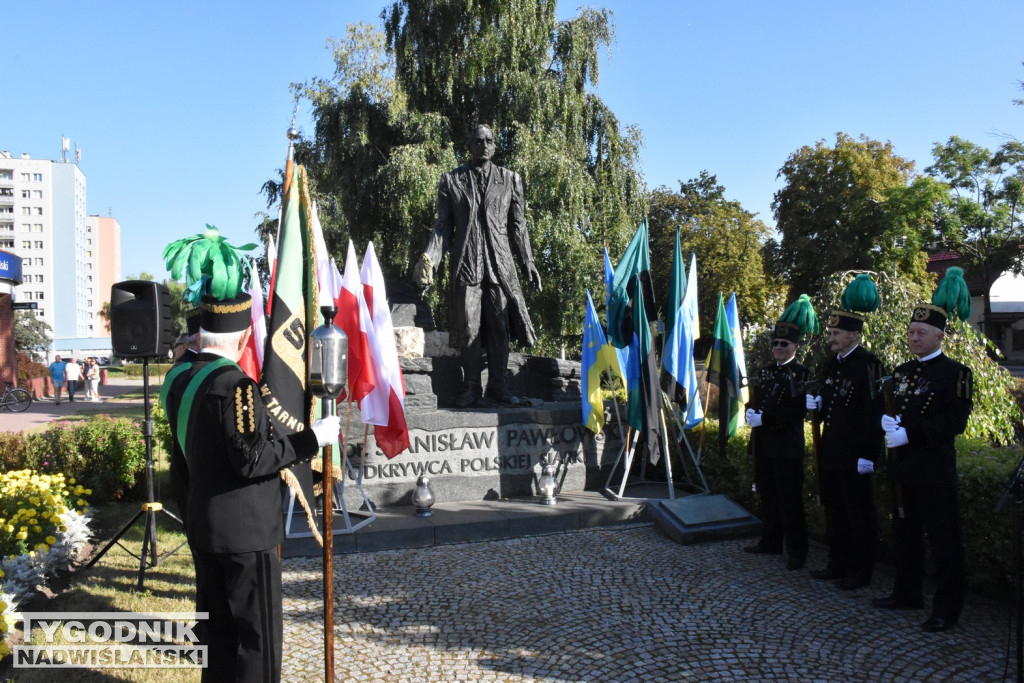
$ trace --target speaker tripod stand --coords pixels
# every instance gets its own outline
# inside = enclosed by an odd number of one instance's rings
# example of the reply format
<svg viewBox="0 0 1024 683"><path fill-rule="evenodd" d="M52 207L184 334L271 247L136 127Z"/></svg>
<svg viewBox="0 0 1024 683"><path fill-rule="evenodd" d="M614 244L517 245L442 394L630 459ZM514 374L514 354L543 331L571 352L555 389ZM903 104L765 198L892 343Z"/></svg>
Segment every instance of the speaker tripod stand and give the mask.
<svg viewBox="0 0 1024 683"><path fill-rule="evenodd" d="M180 525L183 521L165 509L161 503L155 500L154 487L154 471L152 446L153 424L151 417L149 391L149 357L143 359L144 418L143 429L146 453L147 500L140 509L115 535L100 552L89 561L86 567L91 567L99 561L114 545L118 545L130 555L140 560L137 588L143 590L145 573L147 566L147 555L150 555L148 567L155 567L182 548L188 542L184 542L159 557L157 549L157 529L156 520L158 512L162 512ZM142 549L138 555L121 543L122 538L139 520L145 518Z"/></svg>

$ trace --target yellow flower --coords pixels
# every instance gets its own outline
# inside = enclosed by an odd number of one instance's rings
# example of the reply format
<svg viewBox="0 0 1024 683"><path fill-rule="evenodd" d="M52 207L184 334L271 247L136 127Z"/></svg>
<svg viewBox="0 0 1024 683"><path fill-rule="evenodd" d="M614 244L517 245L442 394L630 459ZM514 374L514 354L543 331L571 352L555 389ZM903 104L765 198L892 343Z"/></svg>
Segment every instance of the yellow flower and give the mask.
<svg viewBox="0 0 1024 683"><path fill-rule="evenodd" d="M51 535L52 536L47 536L45 539L46 543L50 545L54 545L56 542L56 538Z"/></svg>

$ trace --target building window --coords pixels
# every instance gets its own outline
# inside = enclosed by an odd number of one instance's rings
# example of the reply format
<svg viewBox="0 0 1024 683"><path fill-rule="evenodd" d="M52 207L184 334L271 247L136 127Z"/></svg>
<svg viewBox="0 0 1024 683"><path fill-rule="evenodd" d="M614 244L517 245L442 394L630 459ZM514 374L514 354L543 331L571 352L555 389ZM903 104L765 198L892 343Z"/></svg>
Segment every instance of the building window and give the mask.
<svg viewBox="0 0 1024 683"><path fill-rule="evenodd" d="M43 208L41 207L34 207L33 215L43 215Z"/></svg>
<svg viewBox="0 0 1024 683"><path fill-rule="evenodd" d="M21 196L23 199L27 199L31 198L31 192L28 190L22 190L21 192ZM2 192L0 192L0 195L2 195Z"/></svg>
<svg viewBox="0 0 1024 683"><path fill-rule="evenodd" d="M21 243L21 248L24 249L31 249L31 241L27 240L23 240Z"/></svg>
<svg viewBox="0 0 1024 683"><path fill-rule="evenodd" d="M14 192L13 188L0 188L0 197L14 197Z"/></svg>
<svg viewBox="0 0 1024 683"><path fill-rule="evenodd" d="M20 175L22 181L27 182L30 180L30 174L28 173L21 173Z"/></svg>
<svg viewBox="0 0 1024 683"><path fill-rule="evenodd" d="M14 232L14 224L9 222L0 223L0 231Z"/></svg>
<svg viewBox="0 0 1024 683"><path fill-rule="evenodd" d="M36 300L43 300L44 298L44 292L40 291L36 291Z"/></svg>
<svg viewBox="0 0 1024 683"><path fill-rule="evenodd" d="M35 265L39 266L43 266L44 264L44 259L42 258L36 258L35 261Z"/></svg>
<svg viewBox="0 0 1024 683"><path fill-rule="evenodd" d="M41 173L33 173L32 176L32 180L35 182L42 182L43 178Z"/></svg>
<svg viewBox="0 0 1024 683"><path fill-rule="evenodd" d="M38 240L34 242L34 244L35 248L39 249L43 249L44 245L43 241L39 240Z"/></svg>
<svg viewBox="0 0 1024 683"><path fill-rule="evenodd" d="M21 211L22 215L31 215L31 208L26 206L23 206Z"/></svg>
<svg viewBox="0 0 1024 683"><path fill-rule="evenodd" d="M0 206L0 214L14 214L14 207L12 206Z"/></svg>
<svg viewBox="0 0 1024 683"><path fill-rule="evenodd" d="M34 197L38 199L42 199L43 197L43 191L41 190L34 190L33 193Z"/></svg>
<svg viewBox="0 0 1024 683"><path fill-rule="evenodd" d="M26 223L22 223L24 224L21 224L21 232L30 232L31 228L30 229L30 224Z"/></svg>
<svg viewBox="0 0 1024 683"><path fill-rule="evenodd" d="M35 275L35 282L40 283L44 282L44 275L40 274Z"/></svg>
<svg viewBox="0 0 1024 683"><path fill-rule="evenodd" d="M5 248L14 249L14 240L6 240L0 239L0 248Z"/></svg>
<svg viewBox="0 0 1024 683"><path fill-rule="evenodd" d="M36 309L36 316L40 318L45 317L45 309L38 308L40 309Z"/></svg>
<svg viewBox="0 0 1024 683"><path fill-rule="evenodd" d="M13 170L7 169L0 169L0 180L13 180Z"/></svg>
<svg viewBox="0 0 1024 683"><path fill-rule="evenodd" d="M43 231L43 224L33 224L33 228L32 231L36 233L42 233Z"/></svg>

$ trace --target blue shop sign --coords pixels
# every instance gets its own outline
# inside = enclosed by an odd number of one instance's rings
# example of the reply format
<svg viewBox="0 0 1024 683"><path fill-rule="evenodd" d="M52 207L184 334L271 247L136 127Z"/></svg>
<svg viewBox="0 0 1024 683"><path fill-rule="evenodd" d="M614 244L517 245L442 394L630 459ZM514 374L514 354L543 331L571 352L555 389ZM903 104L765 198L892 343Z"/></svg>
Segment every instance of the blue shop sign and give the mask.
<svg viewBox="0 0 1024 683"><path fill-rule="evenodd" d="M6 282L15 285L20 285L22 282L22 259L18 256L4 251L0 251L0 282Z"/></svg>

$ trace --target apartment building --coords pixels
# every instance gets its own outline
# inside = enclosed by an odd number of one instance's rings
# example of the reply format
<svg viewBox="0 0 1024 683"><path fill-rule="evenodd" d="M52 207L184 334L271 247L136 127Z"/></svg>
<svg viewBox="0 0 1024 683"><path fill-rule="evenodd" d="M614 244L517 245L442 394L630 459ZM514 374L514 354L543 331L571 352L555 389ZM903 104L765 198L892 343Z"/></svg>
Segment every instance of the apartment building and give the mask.
<svg viewBox="0 0 1024 683"><path fill-rule="evenodd" d="M0 151L0 248L22 257L22 284L11 289L14 302L28 302L35 306L34 314L49 324L55 335L51 353L77 355L108 355L111 348L109 331L99 313L104 303L109 300L110 285L120 277L120 227L113 218L88 217L86 210L86 177L76 162L34 159L28 154L13 155L7 151Z"/></svg>

